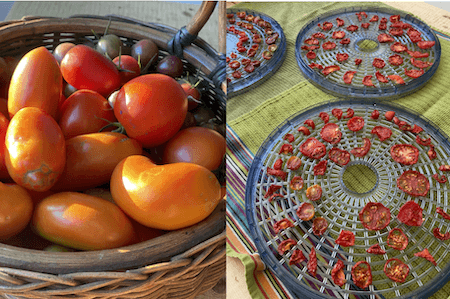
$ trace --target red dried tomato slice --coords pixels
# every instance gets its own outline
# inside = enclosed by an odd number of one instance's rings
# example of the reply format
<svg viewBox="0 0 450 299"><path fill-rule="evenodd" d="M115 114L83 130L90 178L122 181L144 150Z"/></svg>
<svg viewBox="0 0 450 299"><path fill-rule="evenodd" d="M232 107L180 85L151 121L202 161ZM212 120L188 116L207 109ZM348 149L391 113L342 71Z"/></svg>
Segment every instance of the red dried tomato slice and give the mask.
<svg viewBox="0 0 450 299"><path fill-rule="evenodd" d="M279 36L279 34L277 33L273 33L273 34L266 38L266 44L270 45L275 43Z"/></svg>
<svg viewBox="0 0 450 299"><path fill-rule="evenodd" d="M332 29L333 25L331 22L326 21L321 25L322 24L318 24L318 25L322 30L327 31L331 29Z"/></svg>
<svg viewBox="0 0 450 299"><path fill-rule="evenodd" d="M363 289L367 288L368 286L372 284L372 277L371 268L369 263L365 261L359 261L353 266L351 271L352 277L352 279L355 285L360 288Z"/></svg>
<svg viewBox="0 0 450 299"><path fill-rule="evenodd" d="M430 187L428 179L422 174L417 171L411 170L406 170L397 180L397 185L401 190L410 195L415 197L422 196L426 196L428 192Z"/></svg>
<svg viewBox="0 0 450 299"><path fill-rule="evenodd" d="M333 72L340 70L340 67L336 65L330 65L332 66L327 66L322 70L322 74L326 76Z"/></svg>
<svg viewBox="0 0 450 299"><path fill-rule="evenodd" d="M373 245L366 250L367 253L375 254L380 255L382 255L386 253L387 252L383 250L379 244L375 244Z"/></svg>
<svg viewBox="0 0 450 299"><path fill-rule="evenodd" d="M430 147L428 151L427 152L428 157L429 155L430 160L432 160L436 158L437 156L437 154L435 150L434 149L434 145L431 145L430 143Z"/></svg>
<svg viewBox="0 0 450 299"><path fill-rule="evenodd" d="M327 123L321 130L320 135L323 140L332 144L336 144L340 142L342 136L342 132L340 130L338 125L334 123Z"/></svg>
<svg viewBox="0 0 450 299"><path fill-rule="evenodd" d="M351 25L346 28L346 29L351 32L353 32L357 31L359 27L355 25Z"/></svg>
<svg viewBox="0 0 450 299"><path fill-rule="evenodd" d="M253 65L251 64L247 64L249 65L245 66L244 70L248 73L252 73L254 70L255 69Z"/></svg>
<svg viewBox="0 0 450 299"><path fill-rule="evenodd" d="M311 38L306 39L304 42L305 44L312 45L319 45L319 40L316 38L311 37Z"/></svg>
<svg viewBox="0 0 450 299"><path fill-rule="evenodd" d="M239 11L241 12L237 12L236 14L239 18L244 19L246 15L246 12L244 11Z"/></svg>
<svg viewBox="0 0 450 299"><path fill-rule="evenodd" d="M441 165L440 167L439 165L439 170L442 171L446 172L444 171L450 171L450 165Z"/></svg>
<svg viewBox="0 0 450 299"><path fill-rule="evenodd" d="M385 111L385 116L386 120L391 121L392 121L395 115L395 112L393 111L387 111L386 113Z"/></svg>
<svg viewBox="0 0 450 299"><path fill-rule="evenodd" d="M384 267L384 272L388 278L396 282L402 283L407 280L406 279L408 275L410 270L408 266L400 260L396 258L392 258L388 260L387 260Z"/></svg>
<svg viewBox="0 0 450 299"><path fill-rule="evenodd" d="M289 185L292 190L297 191L302 189L304 184L304 183L303 179L299 176L294 176L291 180Z"/></svg>
<svg viewBox="0 0 450 299"><path fill-rule="evenodd" d="M352 118L354 115L354 110L350 108L348 108L346 112L346 116L343 117L345 118Z"/></svg>
<svg viewBox="0 0 450 299"><path fill-rule="evenodd" d="M405 83L402 77L398 75L388 75L388 78L398 84L405 84Z"/></svg>
<svg viewBox="0 0 450 299"><path fill-rule="evenodd" d="M346 53L337 53L336 56L336 60L340 62L346 61L348 59L349 55Z"/></svg>
<svg viewBox="0 0 450 299"><path fill-rule="evenodd" d="M433 234L437 239L445 241L446 240L450 239L450 233L448 232L447 232L444 234L441 233L439 227L437 227L433 229Z"/></svg>
<svg viewBox="0 0 450 299"><path fill-rule="evenodd" d="M399 121L397 124L400 130L405 131L412 131L412 126L406 122L404 121Z"/></svg>
<svg viewBox="0 0 450 299"><path fill-rule="evenodd" d="M434 258L429 252L427 248L425 248L425 249L419 252L415 253L414 252L414 256L420 257L424 258L429 261L435 266L437 266L437 264Z"/></svg>
<svg viewBox="0 0 450 299"><path fill-rule="evenodd" d="M238 52L242 53L248 50L246 48L242 46L238 46L237 49Z"/></svg>
<svg viewBox="0 0 450 299"><path fill-rule="evenodd" d="M255 67L259 67L261 63L261 61L257 60L253 60L255 61L251 61L251 64Z"/></svg>
<svg viewBox="0 0 450 299"><path fill-rule="evenodd" d="M431 138L426 138L428 139L422 138L418 135L416 137L416 142L421 145L425 146L429 146L431 143Z"/></svg>
<svg viewBox="0 0 450 299"><path fill-rule="evenodd" d="M447 177L444 175L439 176L438 174L434 174L432 177L439 183L443 184L447 182Z"/></svg>
<svg viewBox="0 0 450 299"><path fill-rule="evenodd" d="M380 114L378 110L375 109L371 114L371 119L375 119L374 120L378 119Z"/></svg>
<svg viewBox="0 0 450 299"><path fill-rule="evenodd" d="M286 229L290 227L294 227L294 225L289 219L285 218L276 222L273 226L274 232L277 234L282 230Z"/></svg>
<svg viewBox="0 0 450 299"><path fill-rule="evenodd" d="M370 24L371 23L362 23L361 26L362 28L367 29L369 28Z"/></svg>
<svg viewBox="0 0 450 299"><path fill-rule="evenodd" d="M416 203L415 202L410 200L403 204L399 211L397 217L399 221L407 225L412 226L421 226L424 220L422 216L423 209Z"/></svg>
<svg viewBox="0 0 450 299"><path fill-rule="evenodd" d="M423 130L424 129L419 126L415 124L412 129L411 132L415 134L417 134L423 131Z"/></svg>
<svg viewBox="0 0 450 299"><path fill-rule="evenodd" d="M313 120L309 119L307 119L304 123L304 124L310 126L314 131L315 127L315 124Z"/></svg>
<svg viewBox="0 0 450 299"><path fill-rule="evenodd" d="M331 41L328 41L322 44L322 48L325 50L331 50L335 48L336 47L336 43L335 43Z"/></svg>
<svg viewBox="0 0 450 299"><path fill-rule="evenodd" d="M300 220L304 221L308 221L312 219L313 218L315 214L315 210L313 205L312 204L307 202L303 202L296 211L296 213Z"/></svg>
<svg viewBox="0 0 450 299"><path fill-rule="evenodd" d="M353 232L346 230L341 230L339 237L335 240L335 243L343 247L349 247L354 245L355 241L355 236Z"/></svg>
<svg viewBox="0 0 450 299"><path fill-rule="evenodd" d="M416 43L422 40L421 35L421 33L415 29L411 28L410 27L407 31L407 34L410 38L411 42Z"/></svg>
<svg viewBox="0 0 450 299"><path fill-rule="evenodd" d="M390 49L395 52L399 53L404 52L408 50L407 46L399 42L395 42L395 43L391 45Z"/></svg>
<svg viewBox="0 0 450 299"><path fill-rule="evenodd" d="M442 216L445 220L450 220L450 215L443 210L442 208L438 207L436 208L436 212Z"/></svg>
<svg viewBox="0 0 450 299"><path fill-rule="evenodd" d="M407 237L400 228L394 228L389 232L387 240L387 245L394 249L399 250L403 250L407 247L408 243L408 239Z"/></svg>
<svg viewBox="0 0 450 299"><path fill-rule="evenodd" d="M274 193L275 192L279 190L283 186L277 185L270 185L265 195L264 194L264 198L267 198L273 195Z"/></svg>
<svg viewBox="0 0 450 299"><path fill-rule="evenodd" d="M384 68L385 64L384 60L379 58L374 58L372 65L377 68Z"/></svg>
<svg viewBox="0 0 450 299"><path fill-rule="evenodd" d="M320 159L325 156L326 152L326 146L314 137L311 137L306 140L303 144L301 144L299 148L301 153L306 156L313 159Z"/></svg>
<svg viewBox="0 0 450 299"><path fill-rule="evenodd" d="M246 20L250 22L252 22L254 20L254 16L250 14L249 14L245 17L245 21Z"/></svg>
<svg viewBox="0 0 450 299"><path fill-rule="evenodd" d="M351 84L355 73L357 72L355 71L349 71L351 70L348 71L344 74L343 79L344 83L349 84Z"/></svg>
<svg viewBox="0 0 450 299"><path fill-rule="evenodd" d="M434 64L431 62L427 62L415 59L414 56L413 58L412 56L410 60L412 64L416 67L421 68L421 69L426 68Z"/></svg>
<svg viewBox="0 0 450 299"><path fill-rule="evenodd" d="M316 276L317 270L317 258L316 253L314 247L312 247L309 256L309 260L307 263L307 268L309 273L314 277Z"/></svg>
<svg viewBox="0 0 450 299"><path fill-rule="evenodd" d="M380 28L378 29L382 31L387 29L387 24L385 23L381 23L381 21L378 28Z"/></svg>
<svg viewBox="0 0 450 299"><path fill-rule="evenodd" d="M326 230L328 226L328 223L326 219L322 217L316 217L313 221L313 222L312 228L314 235L319 235L317 236L323 235L323 234Z"/></svg>
<svg viewBox="0 0 450 299"><path fill-rule="evenodd" d="M301 250L297 249L295 249L292 254L289 261L289 265L297 264L302 262L306 260L306 258Z"/></svg>
<svg viewBox="0 0 450 299"><path fill-rule="evenodd" d="M434 46L435 45L435 41L419 41L418 43L417 41L417 46L422 49L428 49Z"/></svg>
<svg viewBox="0 0 450 299"><path fill-rule="evenodd" d="M308 66L311 67L313 70L314 68L323 69L323 66L319 64L315 63L312 63Z"/></svg>
<svg viewBox="0 0 450 299"><path fill-rule="evenodd" d="M313 34L312 35L311 37L313 38L324 39L327 37L321 32L317 32Z"/></svg>
<svg viewBox="0 0 450 299"><path fill-rule="evenodd" d="M292 247L296 245L298 243L294 240L289 238L281 242L278 247L278 253L282 255L287 251L289 251Z"/></svg>
<svg viewBox="0 0 450 299"><path fill-rule="evenodd" d="M230 68L235 69L239 68L240 66L240 62L235 60L233 61L232 61L228 64Z"/></svg>
<svg viewBox="0 0 450 299"><path fill-rule="evenodd" d="M403 64L403 59L400 55L396 54L389 57L389 63L392 65L397 66Z"/></svg>
<svg viewBox="0 0 450 299"><path fill-rule="evenodd" d="M370 22L377 22L379 20L379 16L378 15L374 15L369 21Z"/></svg>
<svg viewBox="0 0 450 299"><path fill-rule="evenodd" d="M308 187L306 191L306 196L309 200L314 201L316 201L320 199L322 195L322 189L320 185L314 185L309 187Z"/></svg>
<svg viewBox="0 0 450 299"><path fill-rule="evenodd" d="M346 33L343 31L335 31L334 33L333 31L332 38L335 39L341 39L345 37Z"/></svg>
<svg viewBox="0 0 450 299"><path fill-rule="evenodd" d="M293 151L293 146L290 144L283 144L280 149L279 154L286 154L291 153L292 155Z"/></svg>
<svg viewBox="0 0 450 299"><path fill-rule="evenodd" d="M234 17L234 14L232 13L227 13L227 18L229 19Z"/></svg>
<svg viewBox="0 0 450 299"><path fill-rule="evenodd" d="M319 117L323 120L325 124L328 123L329 119L329 117L328 113L324 112L320 112L319 115Z"/></svg>
<svg viewBox="0 0 450 299"><path fill-rule="evenodd" d="M305 45L302 45L301 48L303 50L309 50L307 51L315 50L321 47L318 46L316 45L307 46Z"/></svg>
<svg viewBox="0 0 450 299"><path fill-rule="evenodd" d="M424 58L429 57L429 53L427 52L423 53L419 51L413 51L407 50L407 53L411 56L415 58Z"/></svg>
<svg viewBox="0 0 450 299"><path fill-rule="evenodd" d="M402 28L397 28L393 27L395 28L390 28L389 33L394 36L402 36L404 33Z"/></svg>
<svg viewBox="0 0 450 299"><path fill-rule="evenodd" d="M397 144L393 146L392 146L390 150L391 158L392 156L393 160L404 165L412 165L416 163L417 163L419 155L419 151L415 146L408 144Z"/></svg>
<svg viewBox="0 0 450 299"><path fill-rule="evenodd" d="M385 140L390 138L392 134L392 132L389 128L381 126L376 126L372 129L371 134L376 134L381 142L382 142Z"/></svg>
<svg viewBox="0 0 450 299"><path fill-rule="evenodd" d="M389 21L390 19L391 23L395 23L400 21L400 15L391 15Z"/></svg>
<svg viewBox="0 0 450 299"><path fill-rule="evenodd" d="M271 195L268 199L269 203L270 203L277 198L283 199L284 197L283 195L278 193L275 193Z"/></svg>
<svg viewBox="0 0 450 299"><path fill-rule="evenodd" d="M230 56L232 59L236 59L237 58L237 54L233 52L230 54Z"/></svg>
<svg viewBox="0 0 450 299"><path fill-rule="evenodd" d="M356 58L354 62L355 62L355 65L360 65L362 63L362 59Z"/></svg>
<svg viewBox="0 0 450 299"><path fill-rule="evenodd" d="M372 75L367 75L363 78L362 82L364 85L369 87L374 86L373 82L372 81Z"/></svg>
<svg viewBox="0 0 450 299"><path fill-rule="evenodd" d="M281 170L283 162L284 161L280 158L276 160L273 166L273 169L276 170Z"/></svg>
<svg viewBox="0 0 450 299"><path fill-rule="evenodd" d="M339 121L340 120L343 114L342 110L338 108L334 108L336 109L332 109L332 115L336 117Z"/></svg>
<svg viewBox="0 0 450 299"><path fill-rule="evenodd" d="M313 170L314 176L323 175L325 174L327 166L327 160L323 160L319 162L313 167Z"/></svg>
<svg viewBox="0 0 450 299"><path fill-rule="evenodd" d="M240 42L245 42L249 40L249 37L247 36L241 36L239 39Z"/></svg>
<svg viewBox="0 0 450 299"><path fill-rule="evenodd" d="M296 156L291 156L288 160L286 164L286 167L291 170L298 170L300 167L302 163L300 158Z"/></svg>
<svg viewBox="0 0 450 299"><path fill-rule="evenodd" d="M359 213L359 218L362 224L366 229L376 231L383 229L389 224L390 220L390 216L391 216L389 208L385 207L382 203L378 202L368 202L364 207Z"/></svg>
<svg viewBox="0 0 450 299"><path fill-rule="evenodd" d="M423 75L424 73L424 69L416 70L417 69L412 69L410 70L404 69L405 75L407 75L409 77L413 78L417 78Z"/></svg>
<svg viewBox="0 0 450 299"><path fill-rule="evenodd" d="M342 150L338 148L333 148L329 151L328 155L329 159L341 166L344 166L349 163L350 159L350 154L348 151Z"/></svg>
<svg viewBox="0 0 450 299"><path fill-rule="evenodd" d="M232 73L232 76L237 79L241 78L242 75L240 71L236 70L236 71Z"/></svg>
<svg viewBox="0 0 450 299"><path fill-rule="evenodd" d="M251 49L248 49L247 54L248 57L254 57L256 54L257 49L253 48L249 48Z"/></svg>
<svg viewBox="0 0 450 299"><path fill-rule="evenodd" d="M386 43L393 42L395 41L393 37L391 35L384 33L380 33L382 34L379 34L377 38L380 43Z"/></svg>
<svg viewBox="0 0 450 299"><path fill-rule="evenodd" d="M251 60L247 58L245 58L241 60L242 65L246 66L250 64L251 62Z"/></svg>
<svg viewBox="0 0 450 299"><path fill-rule="evenodd" d="M369 138L363 138L363 146L358 148L355 148L350 151L350 153L357 157L364 157L369 151L371 146L371 142Z"/></svg>
<svg viewBox="0 0 450 299"><path fill-rule="evenodd" d="M270 51L264 51L262 54L262 56L264 59L269 60L273 57L273 53Z"/></svg>
<svg viewBox="0 0 450 299"><path fill-rule="evenodd" d="M344 26L345 23L344 20L343 20L340 18L336 18L338 28L339 27Z"/></svg>
<svg viewBox="0 0 450 299"><path fill-rule="evenodd" d="M297 130L297 131L302 133L306 136L310 135L310 131L307 127L303 126L300 126Z"/></svg>
<svg viewBox="0 0 450 299"><path fill-rule="evenodd" d="M282 180L285 180L287 176L287 172L281 171L283 170L278 170L267 167L267 174L278 177L279 178Z"/></svg>
<svg viewBox="0 0 450 299"><path fill-rule="evenodd" d="M316 58L316 53L312 51L309 51L306 55L307 58L311 60Z"/></svg>
<svg viewBox="0 0 450 299"><path fill-rule="evenodd" d="M344 262L343 264L342 260L338 260L336 264L334 266L331 272L331 276L333 281L336 285L341 286L345 284L346 282L344 270Z"/></svg>
<svg viewBox="0 0 450 299"><path fill-rule="evenodd" d="M341 40L340 43L341 44L345 45L350 43L352 41L348 38L345 38Z"/></svg>

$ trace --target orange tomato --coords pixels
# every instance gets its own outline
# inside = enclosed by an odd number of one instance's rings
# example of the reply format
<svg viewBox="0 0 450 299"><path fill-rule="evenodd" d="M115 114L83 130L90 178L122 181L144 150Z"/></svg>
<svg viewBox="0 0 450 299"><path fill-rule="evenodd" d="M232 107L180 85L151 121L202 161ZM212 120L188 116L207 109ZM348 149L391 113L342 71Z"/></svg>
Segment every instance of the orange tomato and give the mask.
<svg viewBox="0 0 450 299"><path fill-rule="evenodd" d="M33 210L33 204L30 196L24 188L16 184L4 184L0 182L0 240L4 240L18 234L27 226L31 219Z"/></svg>
<svg viewBox="0 0 450 299"><path fill-rule="evenodd" d="M134 155L142 154L142 147L137 141L119 133L111 132L102 132L80 135L66 140L66 164L63 172L60 178L52 188L55 191L76 191L83 190L99 186L103 184L109 183L113 170L120 161L129 156Z"/></svg>
<svg viewBox="0 0 450 299"><path fill-rule="evenodd" d="M13 116L6 132L5 141L5 161L9 175L18 184L25 188L37 191L45 191L50 189L56 182L60 176L64 168L66 160L65 140L60 128L54 119L49 115L40 109L33 107L25 107L20 110Z"/></svg>
<svg viewBox="0 0 450 299"><path fill-rule="evenodd" d="M9 179L10 177L6 167L5 160L5 137L7 129L9 124L9 120L4 115L0 113L0 179Z"/></svg>
<svg viewBox="0 0 450 299"><path fill-rule="evenodd" d="M41 109L46 112L54 118L56 118L58 110L58 105L62 91L62 77L58 63L52 54L44 47L39 47L28 52L19 62L13 73L10 84L8 96L8 109L10 116L15 115L22 107L36 107Z"/></svg>
<svg viewBox="0 0 450 299"><path fill-rule="evenodd" d="M106 200L97 197L75 192L61 192L50 196L41 201L36 208L33 216L32 223L33 228L39 235L48 240L57 244L77 249L86 250L98 250L115 248L127 245L136 239L135 233L132 224L125 214L114 204Z"/></svg>
<svg viewBox="0 0 450 299"><path fill-rule="evenodd" d="M165 144L163 155L163 163L187 162L197 164L203 166L212 171L218 168L222 161L226 151L226 142L224 137L214 130L202 127L190 127L179 132Z"/></svg>
<svg viewBox="0 0 450 299"><path fill-rule="evenodd" d="M8 107L8 103L7 99L3 98L0 97L0 113L2 113L8 120L10 119L9 116Z"/></svg>
<svg viewBox="0 0 450 299"><path fill-rule="evenodd" d="M173 230L190 226L201 221L211 214L218 204L221 198L221 186L212 172L201 166L190 163L177 163L162 165L157 165L151 162L147 157L140 155L134 155L126 158L119 163L114 170L110 183L111 193L116 204L132 218L142 224L149 227L166 230Z"/></svg>

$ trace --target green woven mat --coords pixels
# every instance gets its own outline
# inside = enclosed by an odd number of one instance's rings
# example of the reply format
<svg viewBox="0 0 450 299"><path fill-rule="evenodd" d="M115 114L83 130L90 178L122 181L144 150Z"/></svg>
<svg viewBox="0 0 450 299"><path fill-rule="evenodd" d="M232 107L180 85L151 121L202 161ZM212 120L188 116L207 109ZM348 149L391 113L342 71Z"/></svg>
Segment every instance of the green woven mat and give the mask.
<svg viewBox="0 0 450 299"><path fill-rule="evenodd" d="M278 3L242 3L235 6L237 8L242 8L254 10L267 14L279 22L283 29L287 40L287 46L286 59L278 72L262 85L244 94L229 99L227 105L227 122L251 151L255 154L267 136L281 123L288 117L313 105L336 98L314 87L302 76L295 58L295 40L300 29L309 21L325 12L343 7L366 6L388 7L380 3L341 3L316 2ZM450 136L450 73L450 42L441 39L442 54L439 68L431 80L421 89L412 95L393 101L415 111L429 119ZM450 282L430 298L450 298ZM354 176L346 179L358 186L357 177L362 175L356 171Z"/></svg>

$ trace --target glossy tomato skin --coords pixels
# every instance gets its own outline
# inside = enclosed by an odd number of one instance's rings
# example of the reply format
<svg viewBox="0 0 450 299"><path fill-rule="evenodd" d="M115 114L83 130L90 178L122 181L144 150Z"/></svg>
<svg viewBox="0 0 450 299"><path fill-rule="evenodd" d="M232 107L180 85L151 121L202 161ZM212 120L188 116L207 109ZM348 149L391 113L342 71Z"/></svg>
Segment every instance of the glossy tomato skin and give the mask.
<svg viewBox="0 0 450 299"><path fill-rule="evenodd" d="M58 104L61 96L63 83L60 69L56 60L52 54L44 47L39 47L28 52L19 62L12 76L8 94L8 109L10 116L15 115L22 107L36 107L41 109L56 119L58 108Z"/></svg>
<svg viewBox="0 0 450 299"><path fill-rule="evenodd" d="M183 228L199 222L211 214L218 204L221 198L221 187L213 173L201 166L190 163L177 163L162 165L153 164L146 156L136 155L125 158L117 165L112 175L110 186L112 195L116 204L122 208L129 216L140 223L149 227L166 230L173 230Z"/></svg>
<svg viewBox="0 0 450 299"><path fill-rule="evenodd" d="M115 64L105 56L93 49L84 45L76 45L67 52L61 62L61 72L65 80L71 85L77 89L87 89L95 91L106 97L107 97L114 91L120 88L121 84L120 74Z"/></svg>
<svg viewBox="0 0 450 299"><path fill-rule="evenodd" d="M66 150L64 137L60 128L54 119L48 114L38 108L32 107L25 107L15 114L11 120L6 133L5 140L5 160L8 171L12 179L18 184L28 189L38 191L45 191L50 189L56 182L60 176L64 168L66 160Z"/></svg>
<svg viewBox="0 0 450 299"><path fill-rule="evenodd" d="M122 85L134 78L138 77L140 74L141 70L139 64L137 60L131 56L127 55L121 55L113 59L113 62L118 66L125 71L120 71L121 83Z"/></svg>
<svg viewBox="0 0 450 299"><path fill-rule="evenodd" d="M167 164L168 163L183 162L194 163L203 166L212 171L219 167L225 154L226 148L226 142L224 137L215 131L204 127L190 127L179 132L165 144L163 156L163 163Z"/></svg>
<svg viewBox="0 0 450 299"><path fill-rule="evenodd" d="M187 108L188 104L186 95L180 85L172 78L166 75L160 74L150 74L140 76L126 83L120 90L117 96L114 106L114 112L117 119L125 128L127 135L137 140L142 144L144 148L154 147L163 144L176 134L183 124L187 113Z"/></svg>
<svg viewBox="0 0 450 299"><path fill-rule="evenodd" d="M19 233L27 226L31 219L33 210L33 203L30 196L24 188L16 184L4 184L0 182L0 199L1 203L0 208L0 219L3 219L0 223L0 240L5 240Z"/></svg>
<svg viewBox="0 0 450 299"><path fill-rule="evenodd" d="M32 224L33 228L38 234L46 239L58 244L77 249L86 250L100 250L120 247L130 244L136 237L132 224L126 215L114 204L101 198L80 193L74 192L61 192L50 196L41 201L36 208L33 215Z"/></svg>
<svg viewBox="0 0 450 299"><path fill-rule="evenodd" d="M55 191L78 191L96 187L109 182L113 171L117 164L123 159L132 155L138 155L142 153L142 147L137 141L119 133L111 132L101 132L99 133L83 134L66 140L66 163L64 171L59 179L51 189Z"/></svg>
<svg viewBox="0 0 450 299"><path fill-rule="evenodd" d="M5 137L7 129L9 124L9 120L2 114L0 114L0 179L6 179L10 178L9 174L6 167L5 160Z"/></svg>
<svg viewBox="0 0 450 299"><path fill-rule="evenodd" d="M65 138L68 139L79 135L98 132L102 128L112 122L116 122L116 120L113 109L105 98L97 92L85 89L76 91L68 98L64 102L61 106L61 116L59 122L59 126L60 126Z"/></svg>

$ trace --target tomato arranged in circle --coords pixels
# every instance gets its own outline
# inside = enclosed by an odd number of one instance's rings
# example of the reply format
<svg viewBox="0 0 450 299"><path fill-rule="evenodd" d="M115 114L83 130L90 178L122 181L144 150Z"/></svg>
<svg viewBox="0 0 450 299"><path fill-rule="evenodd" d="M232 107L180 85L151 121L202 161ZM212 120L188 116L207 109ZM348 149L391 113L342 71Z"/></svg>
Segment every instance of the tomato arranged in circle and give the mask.
<svg viewBox="0 0 450 299"><path fill-rule="evenodd" d="M323 160L319 162L313 167L313 172L315 176L320 175L324 175L326 172L327 165L328 161L327 160Z"/></svg>
<svg viewBox="0 0 450 299"><path fill-rule="evenodd" d="M314 247L312 247L309 256L309 260L307 264L307 268L309 273L313 276L315 277L316 276L317 268L317 259L316 252Z"/></svg>
<svg viewBox="0 0 450 299"><path fill-rule="evenodd" d="M434 46L435 45L435 41L419 41L418 43L417 41L417 46L422 49L428 49Z"/></svg>
<svg viewBox="0 0 450 299"><path fill-rule="evenodd" d="M412 226L421 226L424 220L422 215L423 209L418 204L413 201L410 200L403 204L398 213L397 217L399 221L407 225Z"/></svg>
<svg viewBox="0 0 450 299"><path fill-rule="evenodd" d="M434 266L437 266L437 264L434 258L430 253L426 247L425 249L419 252L415 253L414 252L414 256L421 257L426 259L431 262Z"/></svg>
<svg viewBox="0 0 450 299"><path fill-rule="evenodd" d="M312 229L314 234L318 236L323 235L323 234L326 230L328 226L328 223L326 219L322 217L316 217L313 221Z"/></svg>
<svg viewBox="0 0 450 299"><path fill-rule="evenodd" d="M405 69L404 71L406 76L413 78L417 78L423 75L424 73L424 69L420 69L420 70L413 69L409 70Z"/></svg>
<svg viewBox="0 0 450 299"><path fill-rule="evenodd" d="M359 218L362 224L366 229L376 231L383 229L390 223L390 219L391 215L389 208L385 207L382 203L378 202L368 202L365 206L359 213Z"/></svg>
<svg viewBox="0 0 450 299"><path fill-rule="evenodd" d="M342 110L338 108L334 108L333 110L332 108L332 115L336 117L339 121L341 119L343 114Z"/></svg>
<svg viewBox="0 0 450 299"><path fill-rule="evenodd" d="M406 170L397 180L397 185L401 190L410 195L415 197L422 196L426 196L430 188L429 180L422 174L417 171L411 170Z"/></svg>
<svg viewBox="0 0 450 299"><path fill-rule="evenodd" d="M432 65L434 63L430 62L426 62L421 60L416 59L413 57L411 57L410 61L414 66L423 69L421 68L426 68Z"/></svg>
<svg viewBox="0 0 450 299"><path fill-rule="evenodd" d="M322 71L322 74L326 76L333 72L340 70L340 67L336 65L326 66Z"/></svg>
<svg viewBox="0 0 450 299"><path fill-rule="evenodd" d="M302 144L301 144L299 148L301 153L306 156L310 158L316 159L320 159L325 156L326 152L326 146L314 137L310 137Z"/></svg>
<svg viewBox="0 0 450 299"><path fill-rule="evenodd" d="M333 148L329 151L328 155L329 159L341 166L344 166L349 163L350 159L350 153L347 151L337 148Z"/></svg>
<svg viewBox="0 0 450 299"><path fill-rule="evenodd" d="M375 244L373 245L366 250L367 253L375 254L380 255L382 255L386 253L387 252L383 250L379 244Z"/></svg>
<svg viewBox="0 0 450 299"><path fill-rule="evenodd" d="M304 182L302 178L299 176L294 176L291 180L289 185L292 190L297 191L302 189L303 187Z"/></svg>
<svg viewBox="0 0 450 299"><path fill-rule="evenodd" d="M384 267L384 272L388 278L396 282L402 283L407 280L406 279L408 275L410 270L408 266L400 260L396 258L392 258L388 260L387 260Z"/></svg>
<svg viewBox="0 0 450 299"><path fill-rule="evenodd" d="M340 130L338 125L334 123L327 123L321 130L320 135L323 140L332 144L336 144L340 142L342 136L342 132Z"/></svg>
<svg viewBox="0 0 450 299"><path fill-rule="evenodd" d="M291 170L298 170L300 167L302 163L301 159L299 157L295 156L291 156L286 163L286 167Z"/></svg>
<svg viewBox="0 0 450 299"><path fill-rule="evenodd" d="M360 288L364 289L368 287L372 282L372 277L371 268L369 263L365 261L359 261L353 266L351 271L352 279L355 285Z"/></svg>
<svg viewBox="0 0 450 299"><path fill-rule="evenodd" d="M341 230L339 237L335 240L335 243L341 246L346 247L353 246L355 242L355 236L353 232L346 230Z"/></svg>
<svg viewBox="0 0 450 299"><path fill-rule="evenodd" d="M289 238L289 239L284 240L279 244L278 249L278 253L282 255L283 254L297 244L298 243L294 240Z"/></svg>
<svg viewBox="0 0 450 299"><path fill-rule="evenodd" d="M378 81L382 83L387 83L389 82L387 78L384 76L383 76L378 70L375 74Z"/></svg>
<svg viewBox="0 0 450 299"><path fill-rule="evenodd" d="M307 202L303 202L296 211L296 213L300 220L304 221L308 221L312 219L313 218L315 214L315 210L313 205L312 204Z"/></svg>
<svg viewBox="0 0 450 299"><path fill-rule="evenodd" d="M397 144L393 146L392 146L390 150L391 158L392 156L393 160L404 165L412 165L417 163L419 155L419 151L415 146L408 144Z"/></svg>
<svg viewBox="0 0 450 299"><path fill-rule="evenodd" d="M324 112L320 112L319 115L319 117L323 120L325 124L328 123L329 119L329 117L328 113Z"/></svg>
<svg viewBox="0 0 450 299"><path fill-rule="evenodd" d="M373 66L377 68L384 68L385 64L384 60L379 58L374 58L373 62L372 63Z"/></svg>
<svg viewBox="0 0 450 299"><path fill-rule="evenodd" d="M369 138L363 138L363 146L361 147L355 148L350 151L350 153L357 157L363 158L369 151L371 147L371 142Z"/></svg>
<svg viewBox="0 0 450 299"><path fill-rule="evenodd" d="M372 129L371 134L376 134L381 142L382 142L385 140L390 138L392 134L392 132L389 128L381 126L376 126Z"/></svg>
<svg viewBox="0 0 450 299"><path fill-rule="evenodd" d="M388 75L388 78L398 84L405 84L405 83L402 77L398 75L392 74L394 75Z"/></svg>
<svg viewBox="0 0 450 299"><path fill-rule="evenodd" d="M400 55L396 54L389 57L389 63L394 66L397 66L403 64L403 59Z"/></svg>
<svg viewBox="0 0 450 299"><path fill-rule="evenodd" d="M374 85L372 81L372 77L374 76L371 75L366 75L363 79L362 81L363 85L371 87L375 86Z"/></svg>
<svg viewBox="0 0 450 299"><path fill-rule="evenodd" d="M333 281L336 285L340 286L344 285L346 281L345 277L344 268L344 263L341 261L343 260L338 260L331 272L331 276Z"/></svg>
<svg viewBox="0 0 450 299"><path fill-rule="evenodd" d="M322 195L322 190L321 186L316 184L307 188L306 192L306 196L309 200L314 201L316 201L320 199Z"/></svg>
<svg viewBox="0 0 450 299"><path fill-rule="evenodd" d="M301 250L297 249L295 249L292 254L289 261L289 265L297 264L302 262L306 260L306 258Z"/></svg>
<svg viewBox="0 0 450 299"><path fill-rule="evenodd" d="M394 38L390 35L385 33L382 33L378 35L378 41L381 43L385 43L394 42Z"/></svg>
<svg viewBox="0 0 450 299"><path fill-rule="evenodd" d="M394 249L399 250L403 250L407 247L408 243L408 238L400 228L394 228L389 232L387 240L387 245Z"/></svg>
<svg viewBox="0 0 450 299"><path fill-rule="evenodd" d="M348 126L349 130L356 132L360 130L364 127L364 120L363 118L358 116L355 116L350 119L349 119L347 123L347 128Z"/></svg>
<svg viewBox="0 0 450 299"><path fill-rule="evenodd" d="M290 227L294 227L294 225L289 219L285 218L276 222L273 226L274 232L278 234L280 231L286 229Z"/></svg>
<svg viewBox="0 0 450 299"><path fill-rule="evenodd" d="M443 234L442 232L441 234L439 227L435 227L433 230L433 234L437 239L445 241L446 240L450 239L450 232L447 232Z"/></svg>
<svg viewBox="0 0 450 299"><path fill-rule="evenodd" d="M340 62L342 62L348 59L349 55L346 53L337 53L336 56L336 60Z"/></svg>
<svg viewBox="0 0 450 299"><path fill-rule="evenodd" d="M407 46L403 44L400 42L394 42L391 46L390 48L393 52L400 53L404 52L408 50Z"/></svg>

